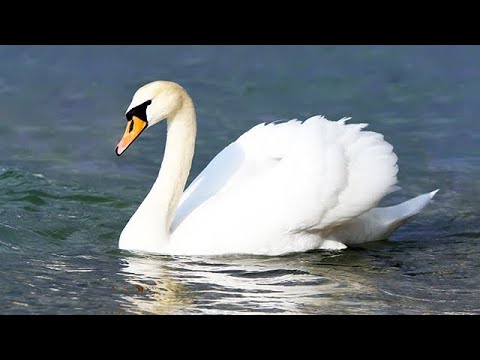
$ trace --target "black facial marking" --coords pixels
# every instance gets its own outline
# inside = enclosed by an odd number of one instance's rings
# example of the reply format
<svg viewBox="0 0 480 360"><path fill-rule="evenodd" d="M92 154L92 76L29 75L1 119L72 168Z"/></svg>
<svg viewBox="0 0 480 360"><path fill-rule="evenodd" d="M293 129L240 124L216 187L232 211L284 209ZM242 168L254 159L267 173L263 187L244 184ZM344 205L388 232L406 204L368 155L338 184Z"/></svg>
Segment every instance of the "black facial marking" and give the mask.
<svg viewBox="0 0 480 360"><path fill-rule="evenodd" d="M126 113L126 117L127 121L131 120L134 115L143 121L148 122L146 111L147 107L151 104L152 100L149 100L131 109Z"/></svg>
<svg viewBox="0 0 480 360"><path fill-rule="evenodd" d="M132 118L129 128L129 133L133 131L134 126L134 122L133 118Z"/></svg>

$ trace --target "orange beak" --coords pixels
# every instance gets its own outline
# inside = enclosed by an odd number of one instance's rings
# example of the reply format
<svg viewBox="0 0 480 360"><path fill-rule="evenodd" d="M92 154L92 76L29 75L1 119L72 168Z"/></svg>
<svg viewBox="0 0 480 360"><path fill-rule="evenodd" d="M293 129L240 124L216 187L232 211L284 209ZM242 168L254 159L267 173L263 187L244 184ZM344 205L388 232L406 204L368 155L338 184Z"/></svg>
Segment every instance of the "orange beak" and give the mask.
<svg viewBox="0 0 480 360"><path fill-rule="evenodd" d="M132 119L127 121L126 129L124 134L122 138L118 144L115 151L117 156L120 156L134 141L146 128L148 126L147 122L142 120L134 115Z"/></svg>

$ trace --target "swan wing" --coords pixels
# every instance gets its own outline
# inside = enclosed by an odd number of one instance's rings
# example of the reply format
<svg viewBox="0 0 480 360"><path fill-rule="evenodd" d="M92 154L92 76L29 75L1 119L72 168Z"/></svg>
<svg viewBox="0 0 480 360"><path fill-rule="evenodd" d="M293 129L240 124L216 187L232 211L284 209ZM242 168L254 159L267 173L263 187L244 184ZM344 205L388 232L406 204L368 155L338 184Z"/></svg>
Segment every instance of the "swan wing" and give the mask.
<svg viewBox="0 0 480 360"><path fill-rule="evenodd" d="M202 246L220 251L250 251L260 253L278 253L319 247L318 238L328 239L329 232L375 207L383 197L394 189L398 170L392 146L386 142L381 134L364 130L367 124L346 124L346 118L336 121L330 121L320 115L303 121L292 120L282 123L260 124L251 129L217 155L184 193L174 221L173 236L176 231L179 246L190 238L202 237ZM281 238L291 241L300 239L302 249L282 242ZM230 244L222 246L222 241Z"/></svg>
<svg viewBox="0 0 480 360"><path fill-rule="evenodd" d="M257 125L245 133L215 156L202 172L195 178L182 195L170 230L174 231L185 218L201 205L215 195L218 196L236 186L262 176L270 171L285 154L287 150L288 138L292 136L292 131L298 131L300 122L294 119L284 123L277 122L272 133L274 123L267 125L263 123Z"/></svg>

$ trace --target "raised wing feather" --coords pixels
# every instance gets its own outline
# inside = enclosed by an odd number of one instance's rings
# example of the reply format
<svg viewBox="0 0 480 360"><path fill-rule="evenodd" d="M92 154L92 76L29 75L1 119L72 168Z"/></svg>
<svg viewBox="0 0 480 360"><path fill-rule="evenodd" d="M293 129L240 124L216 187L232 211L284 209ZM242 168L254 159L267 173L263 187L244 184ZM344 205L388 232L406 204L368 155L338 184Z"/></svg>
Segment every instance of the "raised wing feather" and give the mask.
<svg viewBox="0 0 480 360"><path fill-rule="evenodd" d="M293 234L301 234L326 233L371 209L390 191L396 182L397 160L391 145L386 142L380 134L363 130L367 124L345 124L346 118L334 123L318 115L303 122L294 120L278 124L261 124L251 129L217 155L186 191L183 196L175 217L172 230L178 229L182 239L202 237L197 246L211 247L221 251L224 243L228 243L227 249L240 251L257 246L272 251L277 240L279 249L288 249L281 238L295 241Z"/></svg>

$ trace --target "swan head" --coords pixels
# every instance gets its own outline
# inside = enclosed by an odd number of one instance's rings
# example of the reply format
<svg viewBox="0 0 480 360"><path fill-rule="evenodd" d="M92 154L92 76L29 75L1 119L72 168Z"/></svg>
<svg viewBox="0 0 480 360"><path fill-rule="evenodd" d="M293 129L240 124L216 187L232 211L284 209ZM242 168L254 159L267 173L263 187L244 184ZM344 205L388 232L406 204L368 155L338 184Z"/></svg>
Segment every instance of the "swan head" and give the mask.
<svg viewBox="0 0 480 360"><path fill-rule="evenodd" d="M145 129L156 124L165 119L173 117L177 111L181 108L185 91L181 86L173 82L163 81L154 81L139 88L135 93L125 115L127 121L125 133L116 148L115 153L119 156L124 152Z"/></svg>

